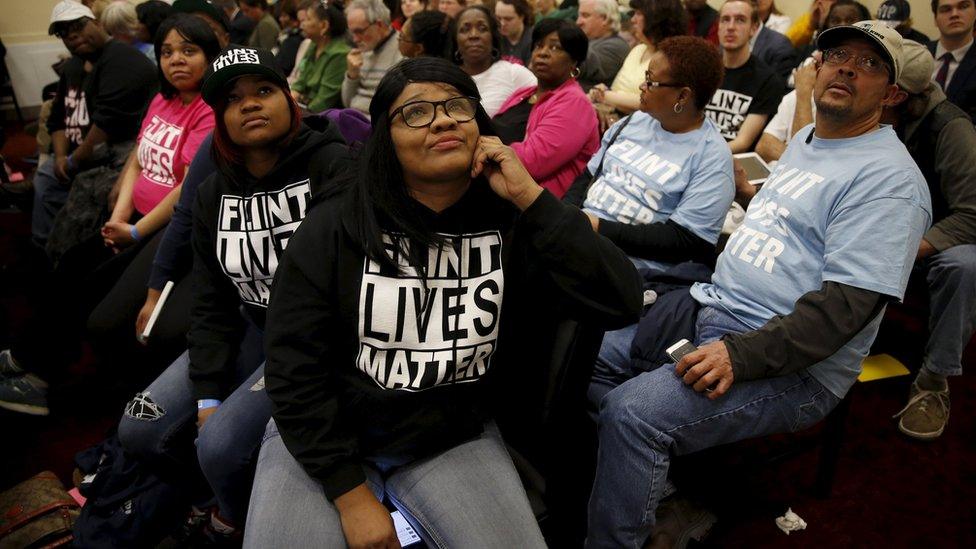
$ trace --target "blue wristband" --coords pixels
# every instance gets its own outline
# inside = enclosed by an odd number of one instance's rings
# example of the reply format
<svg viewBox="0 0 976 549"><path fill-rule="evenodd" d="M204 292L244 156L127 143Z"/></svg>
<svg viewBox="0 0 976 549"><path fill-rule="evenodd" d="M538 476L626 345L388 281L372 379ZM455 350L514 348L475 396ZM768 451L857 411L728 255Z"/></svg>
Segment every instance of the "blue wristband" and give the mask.
<svg viewBox="0 0 976 549"><path fill-rule="evenodd" d="M133 225L130 225L130 235L134 241L139 241L141 237L139 233L135 224L131 224Z"/></svg>
<svg viewBox="0 0 976 549"><path fill-rule="evenodd" d="M202 399L197 401L198 410L200 410L217 407L221 404L221 401L217 399Z"/></svg>
<svg viewBox="0 0 976 549"><path fill-rule="evenodd" d="M69 170L74 171L76 167L72 157L74 156L70 154L66 157L66 162L69 169Z"/></svg>

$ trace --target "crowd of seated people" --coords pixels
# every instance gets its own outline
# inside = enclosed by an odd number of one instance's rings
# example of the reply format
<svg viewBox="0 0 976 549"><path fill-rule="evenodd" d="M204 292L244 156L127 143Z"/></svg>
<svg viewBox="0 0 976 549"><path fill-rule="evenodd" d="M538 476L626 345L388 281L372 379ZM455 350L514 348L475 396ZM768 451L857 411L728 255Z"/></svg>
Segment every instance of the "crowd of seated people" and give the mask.
<svg viewBox="0 0 976 549"><path fill-rule="evenodd" d="M151 469L192 479L180 541L193 546L397 547L396 533L387 505L396 506L430 547L542 547L546 545L494 414L514 371L541 366L519 361L541 311L554 311L605 332L583 402L600 438L588 510L586 547L675 546L687 537L665 515L684 502L666 489L672 459L722 444L807 428L821 421L850 391L889 305L903 299L910 278L925 282L930 303L928 343L905 406L892 426L917 440L940 437L949 421L949 377L962 375L961 354L976 329L976 63L974 0L931 0L939 36L931 41L913 28L908 2L886 0L874 16L857 0L814 0L794 22L770 0L496 0L205 0L85 2L62 0L52 10L49 32L69 49L45 123L52 145L32 180L31 240L38 253L31 270L49 291L30 296L31 319L0 355L0 407L22 414L58 414L48 396L89 342L99 367L118 375L128 393L117 436L128 453ZM771 166L764 185L750 184L736 154L755 152ZM726 218L736 202L746 211L730 229ZM672 359L667 349L687 339L689 352Z"/></svg>

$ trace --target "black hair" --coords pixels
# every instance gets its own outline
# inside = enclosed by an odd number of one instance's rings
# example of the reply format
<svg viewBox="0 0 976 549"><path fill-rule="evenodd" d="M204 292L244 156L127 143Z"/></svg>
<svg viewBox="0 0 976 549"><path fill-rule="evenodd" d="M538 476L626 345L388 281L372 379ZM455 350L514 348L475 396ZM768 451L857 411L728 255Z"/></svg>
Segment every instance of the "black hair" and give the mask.
<svg viewBox="0 0 976 549"><path fill-rule="evenodd" d="M459 22L465 13L474 10L481 12L487 19L492 40L492 57L497 59L501 52L502 38L497 21L492 13L484 5L472 5L461 10L452 22L451 33L452 48L454 60L457 64L462 64L457 38Z"/></svg>
<svg viewBox="0 0 976 549"><path fill-rule="evenodd" d="M533 7L525 0L497 0L497 3L502 3L510 5L514 8L516 13L523 22L526 28L532 27L535 22L534 11Z"/></svg>
<svg viewBox="0 0 976 549"><path fill-rule="evenodd" d="M859 13L860 21L869 20L873 19L867 7L863 4L855 0L837 0L828 11L824 20L825 22L830 19L830 14L838 7L853 6Z"/></svg>
<svg viewBox="0 0 976 549"><path fill-rule="evenodd" d="M147 27L148 36L155 40L157 31L161 23L174 13L171 5L161 0L149 0L135 6L138 21Z"/></svg>
<svg viewBox="0 0 976 549"><path fill-rule="evenodd" d="M314 2L305 9L309 13L313 13L318 20L327 22L329 27L328 31L330 38L338 38L342 37L346 34L347 28L346 18L341 8L332 3L324 4L320 2Z"/></svg>
<svg viewBox="0 0 976 549"><path fill-rule="evenodd" d="M448 53L447 48L450 38L449 32L450 20L444 12L429 10L424 10L416 13L409 19L410 25L410 35L408 39L423 46L425 56L446 57Z"/></svg>
<svg viewBox="0 0 976 549"><path fill-rule="evenodd" d="M482 135L496 135L491 121L480 102L480 94L472 78L455 65L445 59L433 57L417 57L400 62L389 70L378 85L369 107L372 131L362 151L357 181L353 185L350 196L355 223L354 236L367 256L381 265L399 271L397 263L390 255L383 240L383 231L394 236L396 253L423 272L423 252L433 246L440 246L444 240L427 226L422 217L422 207L411 198L391 136L389 110L408 84L420 82L436 82L454 87L461 95L479 99L475 120Z"/></svg>
<svg viewBox="0 0 976 549"><path fill-rule="evenodd" d="M203 51L209 63L220 53L221 49L217 38L211 27L203 20L192 15L181 13L177 13L167 18L160 24L155 36L154 45L154 50L157 61L157 72L160 84L160 92L166 99L170 99L178 95L178 91L164 76L160 62L162 45L171 30L175 30L186 40L200 47Z"/></svg>
<svg viewBox="0 0 976 549"><path fill-rule="evenodd" d="M644 17L643 34L650 43L656 44L672 36L679 36L688 34L688 14L680 0L631 0L629 5L632 9L641 13Z"/></svg>
<svg viewBox="0 0 976 549"><path fill-rule="evenodd" d="M260 7L262 10L267 11L269 10L269 6L267 0L238 0L238 3L246 5L250 7Z"/></svg>
<svg viewBox="0 0 976 549"><path fill-rule="evenodd" d="M531 37L533 49L551 33L556 32L561 46L573 61L580 65L586 60L588 48L588 38L580 28L566 20L554 18L547 18L538 22L533 29Z"/></svg>

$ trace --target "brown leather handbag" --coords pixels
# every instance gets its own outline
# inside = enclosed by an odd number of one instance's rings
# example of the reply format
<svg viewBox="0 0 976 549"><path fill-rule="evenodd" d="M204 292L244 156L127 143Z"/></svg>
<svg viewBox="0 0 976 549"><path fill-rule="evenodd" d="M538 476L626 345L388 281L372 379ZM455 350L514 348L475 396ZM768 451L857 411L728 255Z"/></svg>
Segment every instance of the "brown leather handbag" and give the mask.
<svg viewBox="0 0 976 549"><path fill-rule="evenodd" d="M45 548L65 546L72 541L72 526L80 511L80 506L66 491L62 483L53 472L45 471L27 480L0 494L0 549L15 548Z"/></svg>

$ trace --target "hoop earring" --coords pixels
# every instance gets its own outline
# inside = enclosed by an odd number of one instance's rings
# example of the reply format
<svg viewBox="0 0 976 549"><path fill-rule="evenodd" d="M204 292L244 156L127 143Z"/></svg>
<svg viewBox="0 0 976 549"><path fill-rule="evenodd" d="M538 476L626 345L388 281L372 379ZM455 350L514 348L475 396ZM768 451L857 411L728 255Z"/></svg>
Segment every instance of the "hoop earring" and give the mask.
<svg viewBox="0 0 976 549"><path fill-rule="evenodd" d="M458 64L462 64L463 60L461 56L460 50L455 50L454 54L454 58L455 60Z"/></svg>
<svg viewBox="0 0 976 549"><path fill-rule="evenodd" d="M500 58L501 57L500 50L496 48L492 48L491 53L491 57L496 60Z"/></svg>
<svg viewBox="0 0 976 549"><path fill-rule="evenodd" d="M574 67L570 74L571 78L576 79L580 76L581 72L580 68L578 66Z"/></svg>
<svg viewBox="0 0 976 549"><path fill-rule="evenodd" d="M675 114L679 114L683 112L684 106L681 102L676 102L673 106L673 111Z"/></svg>

